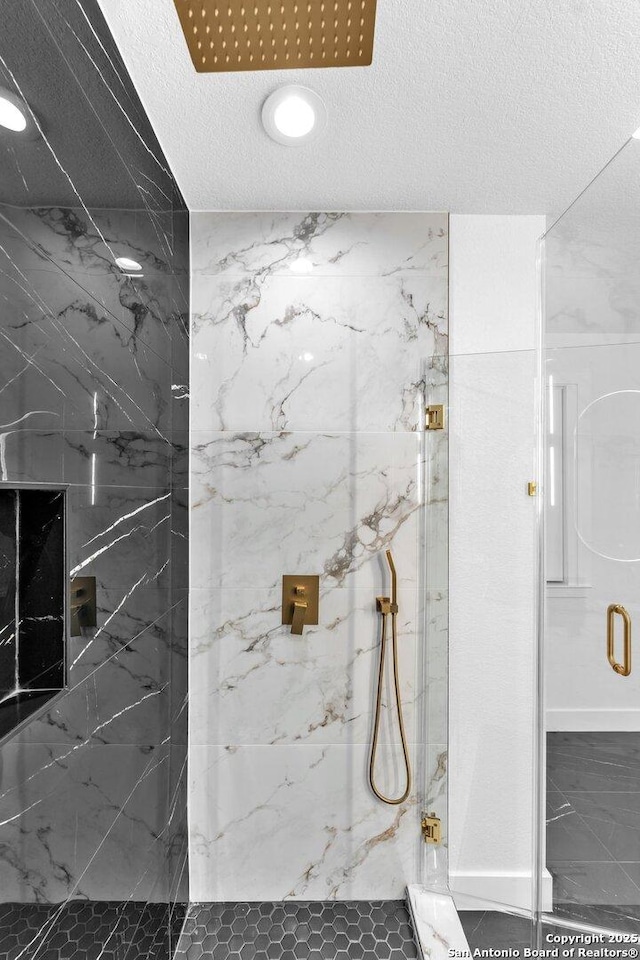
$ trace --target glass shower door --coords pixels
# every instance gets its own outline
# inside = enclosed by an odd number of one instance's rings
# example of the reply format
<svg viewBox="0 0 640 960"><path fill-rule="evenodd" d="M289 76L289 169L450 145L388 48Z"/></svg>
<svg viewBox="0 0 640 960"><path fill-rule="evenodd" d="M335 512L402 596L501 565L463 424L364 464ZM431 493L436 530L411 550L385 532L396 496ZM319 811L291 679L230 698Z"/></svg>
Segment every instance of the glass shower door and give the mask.
<svg viewBox="0 0 640 960"><path fill-rule="evenodd" d="M640 144L632 139L546 235L543 368L544 392L545 523L543 660L544 696L542 715L546 752L542 776L547 810L540 869L552 878L552 904L542 905L552 923L635 933L640 932L640 672L632 650L640 625L640 177Z"/></svg>

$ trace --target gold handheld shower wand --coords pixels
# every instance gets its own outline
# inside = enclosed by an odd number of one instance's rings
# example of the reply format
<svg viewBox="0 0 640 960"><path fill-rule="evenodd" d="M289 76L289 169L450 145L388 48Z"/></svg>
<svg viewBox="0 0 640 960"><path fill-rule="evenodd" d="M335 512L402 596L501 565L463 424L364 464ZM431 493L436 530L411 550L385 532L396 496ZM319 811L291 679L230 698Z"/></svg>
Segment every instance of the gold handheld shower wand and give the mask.
<svg viewBox="0 0 640 960"><path fill-rule="evenodd" d="M404 726L399 678L397 636L397 616L398 612L397 593L397 575L391 551L387 549L386 556L391 575L391 597L376 597L377 608L382 617L381 642L375 713L369 771L369 780L372 791L379 800L390 805L399 805L408 798L411 788L411 767ZM391 615L392 631L392 650L394 685L400 735L406 775L406 786L404 792L397 798L388 798L378 790L375 781L375 766L379 737L382 707L382 697L386 656L387 634L387 617Z"/></svg>
<svg viewBox="0 0 640 960"><path fill-rule="evenodd" d="M390 569L392 581L392 607L395 606L397 611L397 577L396 570L391 551L387 549L386 556Z"/></svg>

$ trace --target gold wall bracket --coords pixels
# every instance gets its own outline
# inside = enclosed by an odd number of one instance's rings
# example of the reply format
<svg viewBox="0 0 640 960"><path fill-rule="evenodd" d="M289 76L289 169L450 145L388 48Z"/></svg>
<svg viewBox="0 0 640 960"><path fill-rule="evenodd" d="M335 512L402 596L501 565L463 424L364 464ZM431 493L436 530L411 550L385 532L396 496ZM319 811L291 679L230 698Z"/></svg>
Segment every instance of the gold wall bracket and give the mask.
<svg viewBox="0 0 640 960"><path fill-rule="evenodd" d="M70 584L70 636L75 637L82 635L82 628L89 628L97 626L96 577L75 577Z"/></svg>
<svg viewBox="0 0 640 960"><path fill-rule="evenodd" d="M443 430L445 426L445 408L443 404L426 405L425 412L425 430Z"/></svg>
<svg viewBox="0 0 640 960"><path fill-rule="evenodd" d="M423 814L421 821L421 829L424 842L428 844L441 844L441 821L433 811L431 814Z"/></svg>
<svg viewBox="0 0 640 960"><path fill-rule="evenodd" d="M304 625L317 625L319 620L319 575L284 575L282 581L282 624L292 626L291 633L297 635L302 635Z"/></svg>

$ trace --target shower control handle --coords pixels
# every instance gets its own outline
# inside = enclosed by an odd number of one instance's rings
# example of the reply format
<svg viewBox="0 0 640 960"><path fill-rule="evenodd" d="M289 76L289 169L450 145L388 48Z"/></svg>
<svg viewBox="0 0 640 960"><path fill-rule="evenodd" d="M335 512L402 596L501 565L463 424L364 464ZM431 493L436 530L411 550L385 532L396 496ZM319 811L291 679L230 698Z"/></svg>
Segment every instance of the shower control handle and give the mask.
<svg viewBox="0 0 640 960"><path fill-rule="evenodd" d="M303 628L308 607L307 603L304 601L298 600L293 603L293 613L291 631L292 634L299 635L303 634Z"/></svg>
<svg viewBox="0 0 640 960"><path fill-rule="evenodd" d="M97 608L96 577L74 577L70 583L70 597L68 605L69 617L69 627L70 637L81 637L83 628L92 628L97 626Z"/></svg>
<svg viewBox="0 0 640 960"><path fill-rule="evenodd" d="M291 625L291 633L295 635L302 635L304 626L317 625L319 621L319 576L299 575L284 575L282 583L282 624Z"/></svg>

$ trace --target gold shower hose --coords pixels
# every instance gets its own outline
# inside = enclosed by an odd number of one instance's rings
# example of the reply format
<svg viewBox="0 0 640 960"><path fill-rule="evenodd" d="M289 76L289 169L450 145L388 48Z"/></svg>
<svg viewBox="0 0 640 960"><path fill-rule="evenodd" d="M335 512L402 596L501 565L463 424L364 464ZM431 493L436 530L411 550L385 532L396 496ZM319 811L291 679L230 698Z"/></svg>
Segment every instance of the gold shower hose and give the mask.
<svg viewBox="0 0 640 960"><path fill-rule="evenodd" d="M379 800L389 805L399 805L408 798L411 788L411 767L404 726L399 678L397 632L397 616L398 612L397 595L397 580L395 567L391 551L387 549L386 554L391 573L392 583L391 599L384 597L376 597L377 607L382 616L381 644L373 734L369 770L369 780L372 791ZM399 797L390 798L381 793L375 785L375 764L379 737L387 639L387 618L391 615L392 631L392 644L394 684L400 734L406 774L406 788Z"/></svg>

